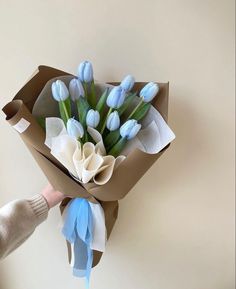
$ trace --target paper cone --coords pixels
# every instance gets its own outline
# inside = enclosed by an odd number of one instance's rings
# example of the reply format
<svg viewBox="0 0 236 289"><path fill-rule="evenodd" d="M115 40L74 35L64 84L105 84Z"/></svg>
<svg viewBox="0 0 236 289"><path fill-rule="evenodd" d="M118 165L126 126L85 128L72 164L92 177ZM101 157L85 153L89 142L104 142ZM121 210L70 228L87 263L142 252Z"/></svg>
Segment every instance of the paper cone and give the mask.
<svg viewBox="0 0 236 289"><path fill-rule="evenodd" d="M63 192L66 196L86 198L95 203L99 201L104 209L107 232L108 232L108 238L110 234L118 215L118 201L124 197L152 165L162 154L166 150L167 146L160 152L156 154L148 154L137 149L130 153L127 157L115 170L110 180L105 185L99 186L89 184L83 185L75 181L67 171L50 153L50 151L44 143L45 139L45 133L39 125L32 114L34 104L45 85L50 79L71 74L46 66L39 66L38 71L34 75L17 94L12 101L7 104L2 110L6 115L6 120L15 128L49 181L55 189ZM158 95L152 104L160 113L167 122L168 102L168 83L159 83L160 89ZM94 251L94 266L98 263L103 253ZM133 91L137 91L146 84L140 82L135 84ZM65 199L61 205L61 210L63 210L69 199ZM119 83L109 83L116 86Z"/></svg>

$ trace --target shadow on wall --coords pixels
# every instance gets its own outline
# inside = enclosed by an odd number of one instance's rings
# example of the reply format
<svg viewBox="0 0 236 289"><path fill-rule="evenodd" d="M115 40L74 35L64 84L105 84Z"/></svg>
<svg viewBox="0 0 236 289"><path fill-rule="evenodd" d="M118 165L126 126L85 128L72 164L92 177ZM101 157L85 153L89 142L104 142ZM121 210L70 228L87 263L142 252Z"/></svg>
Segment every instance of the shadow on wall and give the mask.
<svg viewBox="0 0 236 289"><path fill-rule="evenodd" d="M209 152L211 152L213 148L208 142L207 137L209 133L203 125L198 121L203 117L196 114L196 110L191 102L191 97L189 97L190 102L186 102L186 97L182 98L179 93L178 96L174 97L170 96L169 111L169 125L176 135L176 139L172 143L170 147L146 174L141 182L147 182L150 189L150 191L155 191L155 193L159 193L162 189L171 193L176 193L171 188L174 183L179 182L184 182L187 176L194 176L193 169L197 170L199 161L209 158ZM148 190L144 194L149 194ZM146 177L148 174L148 181Z"/></svg>
<svg viewBox="0 0 236 289"><path fill-rule="evenodd" d="M207 137L208 133L205 127L198 121L203 117L198 115L195 108L191 102L191 96L187 97L190 101L186 103L186 97L182 98L181 96L177 97L170 97L169 122L172 129L176 135L176 139L174 140L166 154L164 154L161 160L163 166L159 166L158 168L161 172L161 184L165 189L170 186L172 182L174 183L181 179L184 181L188 175L193 176L192 171L200 160L208 157L208 152L212 150L211 145L207 143Z"/></svg>

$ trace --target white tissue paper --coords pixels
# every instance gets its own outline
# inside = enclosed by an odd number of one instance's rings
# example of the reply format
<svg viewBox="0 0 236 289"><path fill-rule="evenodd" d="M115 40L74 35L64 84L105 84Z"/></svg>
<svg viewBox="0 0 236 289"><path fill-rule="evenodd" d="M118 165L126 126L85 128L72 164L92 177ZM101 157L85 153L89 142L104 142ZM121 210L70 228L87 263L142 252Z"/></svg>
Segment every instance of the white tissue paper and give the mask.
<svg viewBox="0 0 236 289"><path fill-rule="evenodd" d="M90 142L85 143L82 147L81 143L74 138L68 135L63 121L59 118L54 117L46 118L46 138L45 143L50 149L52 154L59 162L63 164L74 178L78 181L86 184L92 181L97 185L102 185L108 182L112 175L113 171L121 162L126 157L122 156L115 158L112 156L107 156L106 153L101 134L96 130L92 128L88 128L89 133L96 143L96 145Z"/></svg>
<svg viewBox="0 0 236 289"><path fill-rule="evenodd" d="M149 154L155 154L160 151L175 138L174 134L158 111L152 106L146 116L141 122L142 128L136 137L129 141L122 152L122 155L116 158L107 155L101 134L95 128L88 127L87 131L96 143L87 142L82 147L81 143L74 138L68 135L64 123L60 118L54 117L50 117L46 118L46 138L45 143L51 150L52 155L67 168L70 173L76 180L85 184L92 182L98 185L103 185L109 181L115 168L121 163L130 152L137 148Z"/></svg>

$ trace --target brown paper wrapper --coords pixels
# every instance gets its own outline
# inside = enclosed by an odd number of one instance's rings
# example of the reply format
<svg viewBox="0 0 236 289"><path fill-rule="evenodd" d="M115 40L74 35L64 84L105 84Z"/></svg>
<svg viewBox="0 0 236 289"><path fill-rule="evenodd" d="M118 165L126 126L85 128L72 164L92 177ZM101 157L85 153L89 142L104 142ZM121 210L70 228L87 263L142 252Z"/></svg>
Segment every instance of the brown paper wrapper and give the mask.
<svg viewBox="0 0 236 289"><path fill-rule="evenodd" d="M109 182L102 186L98 186L88 189L75 181L69 174L65 168L50 154L50 150L44 145L45 137L45 132L39 125L32 114L34 104L45 85L50 79L71 74L46 66L39 66L37 70L32 77L16 95L13 100L4 107L3 111L6 115L6 119L12 127L19 122L22 118L26 120L30 123L29 127L23 132L19 134L23 141L26 145L49 181L55 189L60 191L71 198L76 197L85 198L93 202L100 202L104 210L107 232L109 237L118 215L118 201L124 197L152 165L162 154L168 146L160 152L156 154L148 154L137 149L130 153L114 172L112 177ZM168 110L168 83L159 83L160 89L158 96L153 100L152 104L160 113L167 122ZM101 252L94 251L94 266L98 263L102 255ZM146 84L142 82L137 82L134 87L134 92L139 90ZM70 198L66 198L62 203L60 207L61 213L70 199ZM110 84L116 85L117 83L111 82ZM69 252L68 250L70 260L70 249Z"/></svg>

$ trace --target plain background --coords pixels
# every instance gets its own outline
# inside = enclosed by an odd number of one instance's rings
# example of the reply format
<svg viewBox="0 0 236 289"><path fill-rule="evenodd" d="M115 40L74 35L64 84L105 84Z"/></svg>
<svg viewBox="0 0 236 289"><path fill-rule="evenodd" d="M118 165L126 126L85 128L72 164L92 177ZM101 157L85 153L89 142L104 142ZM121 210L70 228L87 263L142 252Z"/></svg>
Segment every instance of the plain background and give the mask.
<svg viewBox="0 0 236 289"><path fill-rule="evenodd" d="M1 40L0 51L1 107L11 99L39 64L46 64L74 73L80 61L87 59L93 62L96 79L101 81L120 80L126 73L131 73L140 81L170 81L169 124L178 136L170 148L139 182L125 199L120 202L120 214L101 263L93 270L90 289L118 289L122 288L137 289L234 289L234 283L234 4L231 0L118 0L101 1L83 0L20 0L0 0L0 30ZM5 289L84 288L83 281L72 277L66 254L66 247L58 226L60 215L57 207L51 213L48 219L25 244L0 264L0 288ZM47 181L15 131L5 122L3 112L0 116L0 205L16 198L24 198L39 192Z"/></svg>

